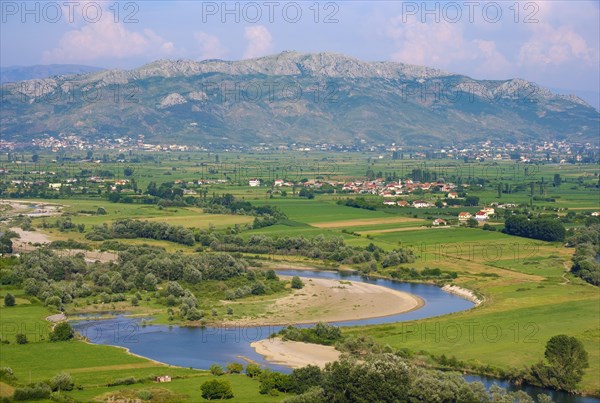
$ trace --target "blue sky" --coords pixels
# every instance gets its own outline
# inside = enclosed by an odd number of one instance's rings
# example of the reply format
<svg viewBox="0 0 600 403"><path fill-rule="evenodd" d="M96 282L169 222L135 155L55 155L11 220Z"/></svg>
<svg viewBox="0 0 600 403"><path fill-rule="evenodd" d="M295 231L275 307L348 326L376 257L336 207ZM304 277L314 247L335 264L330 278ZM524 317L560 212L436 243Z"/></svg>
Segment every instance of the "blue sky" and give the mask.
<svg viewBox="0 0 600 403"><path fill-rule="evenodd" d="M600 2L596 1L440 1L347 1L315 2L267 1L245 2L199 1L97 1L85 0L31 1L26 2L1 0L0 64L4 66L61 63L85 64L110 68L133 68L160 58L202 60L208 58L235 60L262 56L286 50L305 52L337 52L365 60L388 60L429 66L482 79L523 78L547 87L574 91L598 106L600 68L599 43Z"/></svg>

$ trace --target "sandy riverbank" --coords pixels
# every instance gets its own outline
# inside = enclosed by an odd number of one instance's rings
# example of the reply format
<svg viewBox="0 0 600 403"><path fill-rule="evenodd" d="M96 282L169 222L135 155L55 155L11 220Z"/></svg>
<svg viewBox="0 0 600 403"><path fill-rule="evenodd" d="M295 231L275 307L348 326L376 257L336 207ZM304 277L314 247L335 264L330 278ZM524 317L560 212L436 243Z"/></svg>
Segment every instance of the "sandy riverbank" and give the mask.
<svg viewBox="0 0 600 403"><path fill-rule="evenodd" d="M453 285L448 285L443 286L442 289L447 292L458 296L468 300L472 302L476 305L480 305L483 301L478 297L476 295L473 291Z"/></svg>
<svg viewBox="0 0 600 403"><path fill-rule="evenodd" d="M279 338L270 338L251 343L256 352L261 355L268 361L274 364L279 364L295 368L300 368L309 365L316 365L322 368L328 363L338 360L341 354L338 350L331 346L326 346L293 341L284 341Z"/></svg>
<svg viewBox="0 0 600 403"><path fill-rule="evenodd" d="M36 249L35 244L49 244L52 240L47 234L36 231L26 231L18 227L13 227L9 229L18 234L20 238L13 238L13 248L14 252L30 252ZM105 263L118 260L118 254L111 252L104 252L97 250L67 249L55 249L54 252L58 255L67 256L74 255L78 253L83 253L87 262L91 263L97 261Z"/></svg>
<svg viewBox="0 0 600 403"><path fill-rule="evenodd" d="M295 290L292 294L276 300L265 309L266 313L258 317L243 319L230 323L225 322L224 325L232 324L239 325L279 325L324 322L335 322L388 316L402 313L417 309L423 305L423 300L415 295L390 289L385 287L364 283L339 280L312 278L314 279L303 279L305 286L299 290Z"/></svg>

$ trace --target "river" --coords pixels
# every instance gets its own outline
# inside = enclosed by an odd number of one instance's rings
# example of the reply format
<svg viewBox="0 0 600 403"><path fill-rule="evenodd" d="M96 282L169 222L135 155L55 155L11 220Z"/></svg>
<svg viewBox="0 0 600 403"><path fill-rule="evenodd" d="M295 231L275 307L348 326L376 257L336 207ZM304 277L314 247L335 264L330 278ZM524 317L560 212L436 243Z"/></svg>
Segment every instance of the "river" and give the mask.
<svg viewBox="0 0 600 403"><path fill-rule="evenodd" d="M214 362L225 366L228 362L239 361L244 357L278 371L289 373L291 369L283 366L270 364L249 345L253 342L264 339L279 331L284 326L237 326L200 328L160 325L153 325L138 319L120 317L102 320L83 320L73 324L77 331L88 338L93 343L125 347L131 352L166 364L203 369L208 369ZM419 309L401 314L376 318L337 322L337 326L352 326L401 322L438 316L466 310L473 307L474 303L446 292L434 285L396 282L391 280L366 278L359 275L340 272L296 270L277 270L278 274L288 276L298 276L306 278L323 278L365 282L413 294L422 298L425 304ZM577 397L564 393L540 388L518 387L534 396L540 393L552 394L555 401L561 403L583 403L600 402L598 399ZM488 387L495 383L514 390L516 387L505 381L475 376L465 376L468 381L481 381Z"/></svg>

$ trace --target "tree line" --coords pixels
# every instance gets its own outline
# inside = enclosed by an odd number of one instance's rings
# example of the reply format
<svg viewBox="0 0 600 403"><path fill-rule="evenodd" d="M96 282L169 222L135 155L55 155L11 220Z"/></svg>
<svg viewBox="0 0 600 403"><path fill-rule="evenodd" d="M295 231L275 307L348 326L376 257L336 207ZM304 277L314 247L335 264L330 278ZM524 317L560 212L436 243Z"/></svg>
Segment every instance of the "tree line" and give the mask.
<svg viewBox="0 0 600 403"><path fill-rule="evenodd" d="M529 218L526 216L510 216L505 221L505 225L503 232L507 234L546 241L564 241L566 233L564 226L559 221L548 218Z"/></svg>

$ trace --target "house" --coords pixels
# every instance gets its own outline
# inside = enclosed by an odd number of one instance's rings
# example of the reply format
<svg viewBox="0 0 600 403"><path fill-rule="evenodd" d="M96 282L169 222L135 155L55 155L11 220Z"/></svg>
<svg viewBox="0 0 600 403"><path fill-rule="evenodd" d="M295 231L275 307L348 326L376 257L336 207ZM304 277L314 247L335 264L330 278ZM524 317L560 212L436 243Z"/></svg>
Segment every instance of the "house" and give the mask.
<svg viewBox="0 0 600 403"><path fill-rule="evenodd" d="M279 179L278 179L274 181L274 185L275 187L279 187L284 186L284 181Z"/></svg>
<svg viewBox="0 0 600 403"><path fill-rule="evenodd" d="M495 213L495 212L494 208L490 207L486 207L481 210L484 211L488 214L488 216L496 214Z"/></svg>
<svg viewBox="0 0 600 403"><path fill-rule="evenodd" d="M250 187L256 187L260 186L261 182L260 179L250 179L248 183Z"/></svg>
<svg viewBox="0 0 600 403"><path fill-rule="evenodd" d="M155 377L155 381L158 383L171 382L171 377L168 375L162 375L164 376L159 376Z"/></svg>
<svg viewBox="0 0 600 403"><path fill-rule="evenodd" d="M447 222L444 220L439 218L435 218L437 219L433 220L432 225L435 226L443 225L447 225Z"/></svg>
<svg viewBox="0 0 600 403"><path fill-rule="evenodd" d="M383 203L384 205L395 206L396 204L396 202L394 201L384 201Z"/></svg>
<svg viewBox="0 0 600 403"><path fill-rule="evenodd" d="M470 213L466 212L460 212L458 216L459 221L463 222L468 220L473 217L472 216Z"/></svg>
<svg viewBox="0 0 600 403"><path fill-rule="evenodd" d="M401 207L408 207L409 205L409 203L408 202L404 200L401 200L397 202L397 205Z"/></svg>
<svg viewBox="0 0 600 403"><path fill-rule="evenodd" d="M484 221L489 219L488 215L486 211L480 211L476 213L475 218L476 220L480 221Z"/></svg>
<svg viewBox="0 0 600 403"><path fill-rule="evenodd" d="M430 203L425 201L419 200L417 200L413 202L413 207L418 208L425 208L434 206Z"/></svg>
<svg viewBox="0 0 600 403"><path fill-rule="evenodd" d="M458 193L456 192L451 192L449 193L448 194L448 199L457 199L458 197Z"/></svg>
<svg viewBox="0 0 600 403"><path fill-rule="evenodd" d="M593 212L592 211L591 216L595 216L596 217L600 216L600 211L596 211L598 212Z"/></svg>

